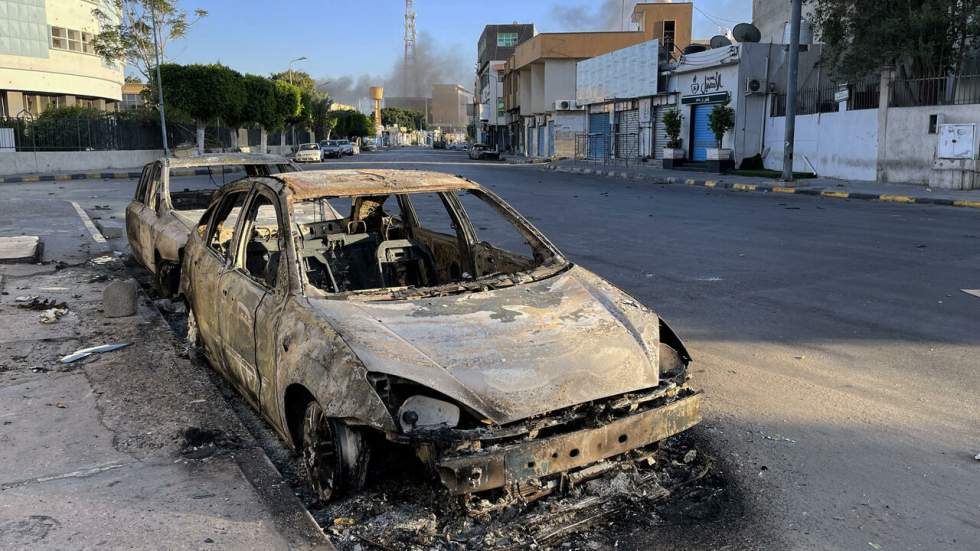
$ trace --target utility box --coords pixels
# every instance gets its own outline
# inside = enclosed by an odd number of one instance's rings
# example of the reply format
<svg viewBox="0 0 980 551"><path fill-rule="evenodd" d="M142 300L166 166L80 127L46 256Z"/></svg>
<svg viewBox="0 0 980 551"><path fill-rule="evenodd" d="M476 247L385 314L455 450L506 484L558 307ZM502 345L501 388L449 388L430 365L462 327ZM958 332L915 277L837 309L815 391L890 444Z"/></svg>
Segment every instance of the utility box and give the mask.
<svg viewBox="0 0 980 551"><path fill-rule="evenodd" d="M938 130L939 138L937 152L937 159L975 159L977 150L976 141L976 124L940 124Z"/></svg>

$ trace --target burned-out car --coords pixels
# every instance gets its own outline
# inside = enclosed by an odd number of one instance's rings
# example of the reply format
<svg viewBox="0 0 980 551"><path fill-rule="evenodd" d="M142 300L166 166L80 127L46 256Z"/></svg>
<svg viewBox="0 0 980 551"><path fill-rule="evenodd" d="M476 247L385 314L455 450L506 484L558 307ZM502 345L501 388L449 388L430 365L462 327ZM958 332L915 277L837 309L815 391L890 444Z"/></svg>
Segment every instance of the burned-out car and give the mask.
<svg viewBox="0 0 980 551"><path fill-rule="evenodd" d="M649 457L648 447L699 422L701 394L687 387L688 352L670 328L653 312L605 280L568 261L547 238L491 191L463 178L430 172L389 170L302 171L243 179L219 190L188 242L180 286L190 307L189 336L197 341L212 364L266 417L287 442L301 451L314 489L322 500L363 485L373 442L409 445L455 495L494 490L530 499L595 476L626 461Z"/></svg>
<svg viewBox="0 0 980 551"><path fill-rule="evenodd" d="M126 230L132 257L154 274L158 288L165 295L173 294L177 290L182 253L188 234L209 204L213 192L223 184L245 176L256 176L293 171L297 168L286 158L273 155L234 153L175 158L165 157L144 166L134 197L126 209ZM210 176L203 188L174 191L171 178L178 172L191 173Z"/></svg>

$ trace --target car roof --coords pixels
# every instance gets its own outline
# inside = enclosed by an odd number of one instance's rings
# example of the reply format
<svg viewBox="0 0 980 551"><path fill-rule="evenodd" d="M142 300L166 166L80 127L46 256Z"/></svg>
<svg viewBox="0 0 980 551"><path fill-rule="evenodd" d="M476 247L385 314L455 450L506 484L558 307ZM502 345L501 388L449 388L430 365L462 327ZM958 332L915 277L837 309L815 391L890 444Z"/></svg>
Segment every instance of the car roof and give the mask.
<svg viewBox="0 0 980 551"><path fill-rule="evenodd" d="M478 184L457 176L432 171L379 169L360 169L356 170L320 170L284 173L269 176L279 181L288 189L292 201L297 201L323 197L369 195L378 195L396 193L432 192L465 189L481 189Z"/></svg>
<svg viewBox="0 0 980 551"><path fill-rule="evenodd" d="M200 167L217 166L263 164L290 164L289 160L282 156L267 154L235 153L224 153L185 157L167 157L162 159L170 168Z"/></svg>

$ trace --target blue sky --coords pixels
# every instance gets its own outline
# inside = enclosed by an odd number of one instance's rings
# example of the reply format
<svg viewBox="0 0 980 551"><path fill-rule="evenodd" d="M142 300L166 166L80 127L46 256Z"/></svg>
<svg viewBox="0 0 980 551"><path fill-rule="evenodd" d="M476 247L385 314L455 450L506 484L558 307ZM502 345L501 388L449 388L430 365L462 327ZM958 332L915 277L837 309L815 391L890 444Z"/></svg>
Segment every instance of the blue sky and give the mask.
<svg viewBox="0 0 980 551"><path fill-rule="evenodd" d="M306 56L308 61L295 64L294 68L309 71L315 78L389 74L403 51L403 0L281 0L277 2L254 0L180 0L180 6L189 11L199 7L208 10L210 15L192 27L187 37L170 45L166 54L171 60L182 63L219 62L243 72L262 74L285 70L289 59ZM485 24L513 22L534 23L539 32L570 30L600 30L605 23L597 12L607 5L620 5L613 0L416 0L417 28L431 43L432 48L467 64L475 62L477 40ZM694 37L709 37L718 32L719 23L730 27L737 22L751 20L751 0L697 0L695 4Z"/></svg>

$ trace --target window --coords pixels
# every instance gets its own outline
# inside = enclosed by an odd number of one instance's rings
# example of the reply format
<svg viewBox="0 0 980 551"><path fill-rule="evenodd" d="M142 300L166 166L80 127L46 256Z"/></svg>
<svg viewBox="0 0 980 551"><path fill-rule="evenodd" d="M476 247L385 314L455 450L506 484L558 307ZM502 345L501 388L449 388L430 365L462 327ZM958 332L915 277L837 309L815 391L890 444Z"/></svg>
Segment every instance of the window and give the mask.
<svg viewBox="0 0 980 551"><path fill-rule="evenodd" d="M507 32L499 33L498 31L497 38L497 47L513 47L517 45L518 41L518 32Z"/></svg>
<svg viewBox="0 0 980 551"><path fill-rule="evenodd" d="M503 98L498 98L497 103L497 116L499 117L503 117L505 113L505 103Z"/></svg>
<svg viewBox="0 0 980 551"><path fill-rule="evenodd" d="M485 198L471 191L456 193L476 233L477 249L477 277L498 273L506 273L530 268L534 262L534 248L529 244L528 239L516 226L511 219L502 217L500 212Z"/></svg>
<svg viewBox="0 0 980 551"><path fill-rule="evenodd" d="M224 258L227 252L229 244L233 236L236 224L248 191L239 191L228 194L224 197L213 219L207 241L207 246L219 256Z"/></svg>
<svg viewBox="0 0 980 551"><path fill-rule="evenodd" d="M937 134L938 118L938 114L930 114L928 122L928 134Z"/></svg>
<svg viewBox="0 0 980 551"><path fill-rule="evenodd" d="M420 228L456 238L457 228L438 193L419 193L410 195L417 222Z"/></svg>
<svg viewBox="0 0 980 551"><path fill-rule="evenodd" d="M675 20L663 21L663 46L670 55L673 52L675 39Z"/></svg>
<svg viewBox="0 0 980 551"><path fill-rule="evenodd" d="M92 34L76 30L52 26L51 28L51 47L55 49L78 52L82 53L95 54Z"/></svg>
<svg viewBox="0 0 980 551"><path fill-rule="evenodd" d="M279 229L278 212L273 200L261 193L253 201L243 226L242 239L246 241L238 253L238 267L247 275L258 283L269 288L275 288L278 282L279 260L283 245L282 235Z"/></svg>

